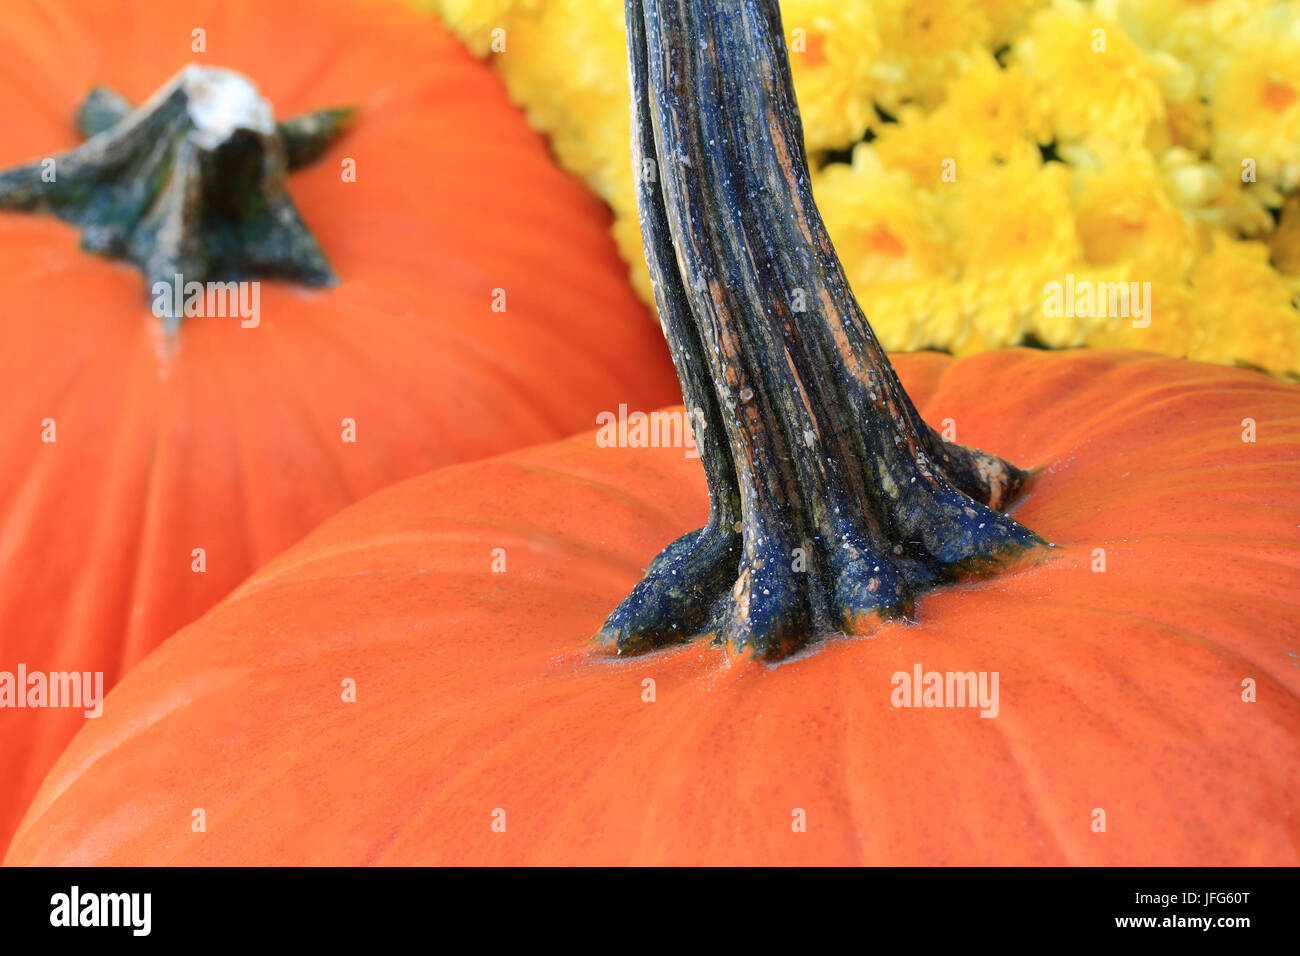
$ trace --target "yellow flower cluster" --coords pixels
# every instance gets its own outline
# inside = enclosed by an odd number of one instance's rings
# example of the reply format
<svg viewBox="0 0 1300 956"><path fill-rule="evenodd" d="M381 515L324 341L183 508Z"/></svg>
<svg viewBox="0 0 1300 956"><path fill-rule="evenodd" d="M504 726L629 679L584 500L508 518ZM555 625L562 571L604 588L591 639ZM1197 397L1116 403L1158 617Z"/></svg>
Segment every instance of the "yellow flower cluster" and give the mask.
<svg viewBox="0 0 1300 956"><path fill-rule="evenodd" d="M942 348L958 354L1030 341L1053 347L1096 345L1131 347L1300 375L1300 0L781 0L782 13L819 206L860 302L888 349ZM648 298L628 152L628 97L622 0L428 0L476 53L489 57L535 126L549 135L559 161L587 181L615 210L614 236L644 297Z"/></svg>

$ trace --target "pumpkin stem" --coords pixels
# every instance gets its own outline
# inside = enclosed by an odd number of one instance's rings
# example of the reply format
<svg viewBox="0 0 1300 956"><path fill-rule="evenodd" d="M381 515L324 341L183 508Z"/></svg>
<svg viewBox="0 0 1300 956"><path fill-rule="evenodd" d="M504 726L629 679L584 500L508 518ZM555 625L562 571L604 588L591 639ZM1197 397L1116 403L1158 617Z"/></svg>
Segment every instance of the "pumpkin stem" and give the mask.
<svg viewBox="0 0 1300 956"><path fill-rule="evenodd" d="M74 150L0 173L0 208L49 213L81 228L83 249L132 262L142 270L152 291L158 282L169 288L178 275L184 283L281 277L312 286L331 286L338 282L314 237L303 222L286 188L288 172L317 158L342 129L352 110L323 110L275 124L270 106L248 79L228 70L188 66L136 110L118 94L101 86L92 90L77 113L77 126L88 141ZM173 327L179 318L169 310L165 317Z"/></svg>
<svg viewBox="0 0 1300 956"><path fill-rule="evenodd" d="M632 151L645 251L660 317L696 427L711 500L709 524L667 546L596 636L624 654L705 635L774 660L832 633L864 633L882 618L911 616L918 592L965 575L989 573L1044 541L1002 513L1027 486L1027 473L992 455L946 442L919 417L855 301L814 202L777 0L626 0L633 106Z"/></svg>

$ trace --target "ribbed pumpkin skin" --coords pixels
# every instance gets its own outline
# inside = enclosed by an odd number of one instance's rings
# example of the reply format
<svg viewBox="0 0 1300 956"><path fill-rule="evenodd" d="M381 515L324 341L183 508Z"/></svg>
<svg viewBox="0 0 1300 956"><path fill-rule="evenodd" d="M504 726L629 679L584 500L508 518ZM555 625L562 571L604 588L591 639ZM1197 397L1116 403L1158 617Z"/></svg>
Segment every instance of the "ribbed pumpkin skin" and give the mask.
<svg viewBox="0 0 1300 956"><path fill-rule="evenodd" d="M346 504L399 478L591 428L600 409L658 407L680 395L660 331L632 293L610 239L606 209L558 169L488 67L469 56L429 15L374 0L165 3L8 0L0 33L0 167L29 161L76 145L73 117L82 97L99 82L140 103L188 61L230 67L253 79L281 117L328 106L359 105L356 123L316 164L291 176L290 191L342 282L332 291L262 282L260 327L244 330L231 318L186 319L175 342L164 342L142 276L132 268L79 251L77 231L48 217L0 212L0 383L0 669L104 671L108 685L168 635L196 618L253 570ZM0 709L0 848L49 767L83 721L80 711ZM207 54L191 54L191 30L207 31ZM41 443L44 418L56 419L57 443ZM357 182L342 182L342 158L356 159ZM191 571L195 547L206 550L206 574ZM506 290L506 313L490 311L495 288ZM341 441L345 417L356 421L356 444Z"/></svg>
<svg viewBox="0 0 1300 956"><path fill-rule="evenodd" d="M675 449L598 449L592 435L411 479L347 508L134 669L64 754L36 797L8 855L9 864L484 863L1292 864L1300 860L1300 668L1296 668L1300 619L1300 389L1251 372L1128 353L1012 351L955 361L932 355L896 357L901 377L929 422L955 419L958 439L1045 470L1016 516L1061 547L1055 560L922 598L918 624L888 623L869 637L835 639L774 668L697 644L621 661L598 655L585 642L662 544L703 521L707 506L699 465ZM968 709L894 709L890 676L919 662L928 670L998 670L1001 713L989 720ZM1242 443L1241 420L1256 419L1258 443ZM1258 702L1241 701L1244 677L1257 681ZM491 572L494 547L506 549L506 572ZM807 833L792 832L793 809L807 812ZM345 678L356 680L356 703L340 699ZM1108 555L1104 574L1090 570L1096 547ZM656 702L642 702L644 678L656 680ZM206 833L191 831L194 809L206 811ZM1106 811L1106 832L1092 832L1093 809ZM496 808L506 810L506 832L491 830Z"/></svg>

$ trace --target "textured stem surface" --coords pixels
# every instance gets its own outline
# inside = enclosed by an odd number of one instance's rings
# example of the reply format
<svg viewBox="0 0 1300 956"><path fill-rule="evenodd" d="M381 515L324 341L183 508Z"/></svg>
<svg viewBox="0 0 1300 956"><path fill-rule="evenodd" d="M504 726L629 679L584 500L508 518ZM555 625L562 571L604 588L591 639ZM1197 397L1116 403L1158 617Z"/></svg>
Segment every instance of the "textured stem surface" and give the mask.
<svg viewBox="0 0 1300 956"><path fill-rule="evenodd" d="M0 173L0 208L48 213L79 227L86 250L132 262L144 272L150 289L181 276L184 283L281 277L313 286L335 285L336 277L286 190L288 172L317 158L344 127L351 110L323 110L275 124L268 104L249 81L231 71L187 66L144 105L134 109L119 94L101 87L93 89L77 113L77 125L88 141L70 152Z"/></svg>
<svg viewBox="0 0 1300 956"><path fill-rule="evenodd" d="M645 249L659 313L696 425L711 498L709 524L666 547L628 598L612 613L598 637L627 653L706 634L774 660L828 634L868 630L879 618L910 615L918 591L969 574L989 572L1042 540L1002 513L1026 485L1027 473L994 456L946 442L919 417L855 301L814 202L776 0L626 0L633 111L632 151Z"/></svg>

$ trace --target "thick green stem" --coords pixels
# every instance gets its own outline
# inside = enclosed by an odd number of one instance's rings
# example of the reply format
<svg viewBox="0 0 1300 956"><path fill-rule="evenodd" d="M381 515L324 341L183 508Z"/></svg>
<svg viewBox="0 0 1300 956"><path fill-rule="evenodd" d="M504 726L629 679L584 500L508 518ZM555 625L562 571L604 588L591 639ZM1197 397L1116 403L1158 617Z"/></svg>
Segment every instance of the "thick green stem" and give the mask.
<svg viewBox="0 0 1300 956"><path fill-rule="evenodd" d="M0 208L50 213L79 227L86 250L132 262L144 272L151 291L158 282L170 286L178 275L186 283L280 277L315 286L330 286L337 281L316 240L304 224L286 188L289 171L317 158L342 129L351 110L323 110L275 124L269 106L248 80L227 70L188 66L137 110L112 90L94 88L78 112L77 125L88 141L70 152L0 173Z"/></svg>
<svg viewBox="0 0 1300 956"><path fill-rule="evenodd" d="M707 634L775 660L829 634L865 631L881 618L910 615L917 592L964 575L988 572L1043 541L1002 512L1025 486L1027 474L995 456L945 442L918 415L855 301L813 199L776 0L626 0L633 111L632 148L644 242L659 313L689 407L704 426L700 445L712 502L709 524L664 549L632 594L612 613L598 637L628 653Z"/></svg>

